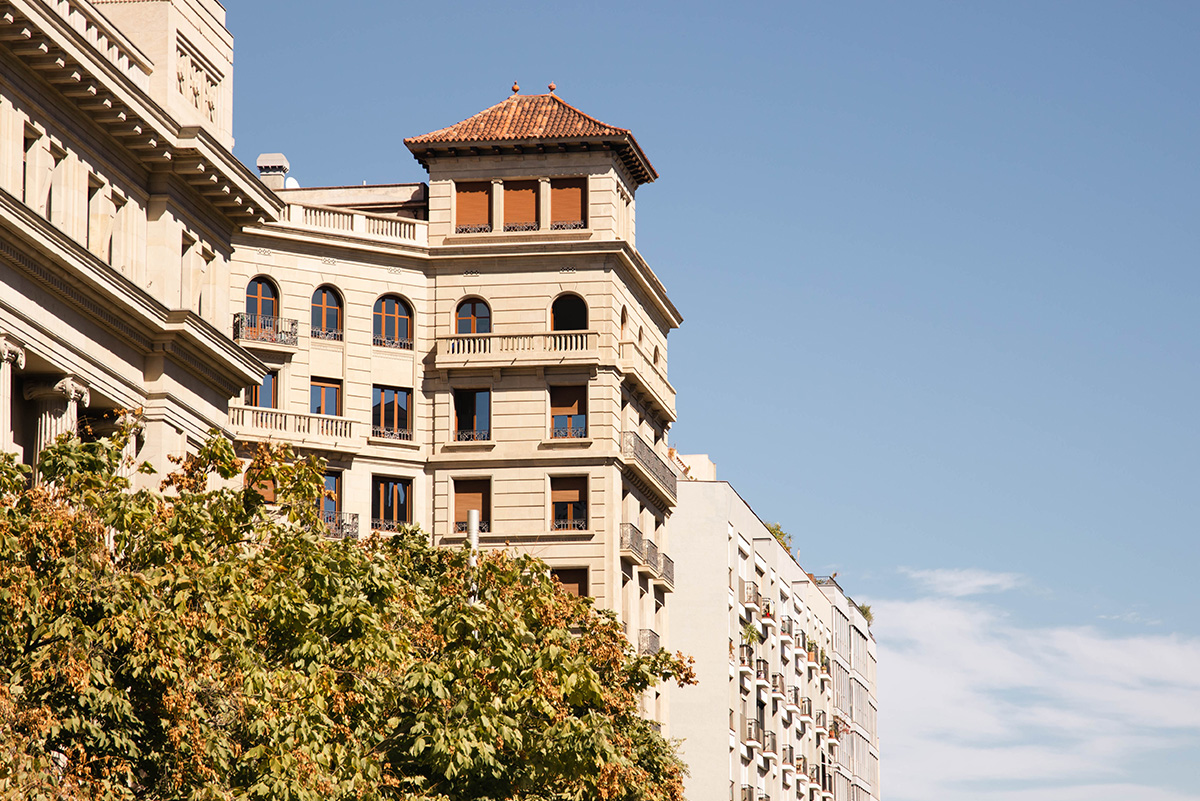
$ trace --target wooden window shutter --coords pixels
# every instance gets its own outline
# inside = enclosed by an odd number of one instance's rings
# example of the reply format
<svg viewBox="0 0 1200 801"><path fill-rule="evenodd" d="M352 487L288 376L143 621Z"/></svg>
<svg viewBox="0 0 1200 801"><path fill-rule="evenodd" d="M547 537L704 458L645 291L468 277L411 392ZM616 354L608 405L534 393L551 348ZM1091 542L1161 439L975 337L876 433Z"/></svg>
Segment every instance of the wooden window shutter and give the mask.
<svg viewBox="0 0 1200 801"><path fill-rule="evenodd" d="M455 504L455 523L466 523L468 518L467 514L470 509L476 509L480 511L480 519L482 523L490 520L490 482L486 479L473 479L469 480L455 480L454 484Z"/></svg>
<svg viewBox="0 0 1200 801"><path fill-rule="evenodd" d="M584 208L587 178L563 178L551 180L551 217L552 227L556 224L567 225L573 223L586 224L586 218L584 214Z"/></svg>
<svg viewBox="0 0 1200 801"><path fill-rule="evenodd" d="M586 503L587 485L587 477L557 477L551 479L552 503Z"/></svg>
<svg viewBox="0 0 1200 801"><path fill-rule="evenodd" d="M456 198L456 226L460 229L466 226L489 226L491 222L491 182L466 182L455 184Z"/></svg>
<svg viewBox="0 0 1200 801"><path fill-rule="evenodd" d="M538 181L505 181L504 186L504 217L505 229L525 230L536 229L538 221Z"/></svg>
<svg viewBox="0 0 1200 801"><path fill-rule="evenodd" d="M557 386L551 388L551 415L575 415L586 414L586 386Z"/></svg>
<svg viewBox="0 0 1200 801"><path fill-rule="evenodd" d="M551 570L551 575L561 583L567 592L578 597L586 597L588 593L588 568L558 568Z"/></svg>

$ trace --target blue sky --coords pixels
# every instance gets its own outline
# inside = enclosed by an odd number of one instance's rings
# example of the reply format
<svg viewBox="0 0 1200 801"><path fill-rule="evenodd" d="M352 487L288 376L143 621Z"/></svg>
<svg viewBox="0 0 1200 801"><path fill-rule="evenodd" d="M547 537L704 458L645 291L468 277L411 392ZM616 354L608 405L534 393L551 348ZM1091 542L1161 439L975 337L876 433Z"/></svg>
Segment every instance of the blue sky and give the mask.
<svg viewBox="0 0 1200 801"><path fill-rule="evenodd" d="M884 789L888 799L1200 800L1200 647L1196 582L1200 504L1199 195L1200 4L1095 2L646 4L340 2L226 0L236 44L235 153L250 164L261 151L283 151L302 185L424 180L401 140L457 121L506 97L513 80L532 93L555 81L561 97L605 121L632 129L662 177L638 193L639 247L666 284L686 322L671 338L669 360L680 416L671 439L683 452L707 452L759 514L794 533L802 563L815 572L838 571L843 587L877 606Z"/></svg>

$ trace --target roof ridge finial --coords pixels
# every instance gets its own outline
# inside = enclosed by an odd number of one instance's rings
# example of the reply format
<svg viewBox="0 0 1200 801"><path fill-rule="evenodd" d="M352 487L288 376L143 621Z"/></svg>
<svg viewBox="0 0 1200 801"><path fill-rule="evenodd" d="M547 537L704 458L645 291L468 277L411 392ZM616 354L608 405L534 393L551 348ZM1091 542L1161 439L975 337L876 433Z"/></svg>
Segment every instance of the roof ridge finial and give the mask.
<svg viewBox="0 0 1200 801"><path fill-rule="evenodd" d="M548 86L549 91L552 95L555 91L556 89L556 85L554 82L550 82Z"/></svg>
<svg viewBox="0 0 1200 801"><path fill-rule="evenodd" d="M512 86L512 90L513 94L515 94L519 91L520 87L515 80Z"/></svg>

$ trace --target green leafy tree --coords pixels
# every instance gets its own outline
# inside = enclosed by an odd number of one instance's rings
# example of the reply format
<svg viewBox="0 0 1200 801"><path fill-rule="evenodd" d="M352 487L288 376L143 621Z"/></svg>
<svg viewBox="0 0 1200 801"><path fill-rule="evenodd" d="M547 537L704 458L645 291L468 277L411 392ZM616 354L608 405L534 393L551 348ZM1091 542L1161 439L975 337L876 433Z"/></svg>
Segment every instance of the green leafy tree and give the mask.
<svg viewBox="0 0 1200 801"><path fill-rule="evenodd" d="M638 713L640 697L657 681L692 681L690 662L678 654L634 655L615 618L563 590L538 560L491 551L471 569L466 551L434 549L416 529L390 539L333 542L320 535L321 463L263 448L249 465L244 486L231 444L215 437L163 481L163 493L130 490L121 470L121 436L89 443L65 437L41 455L38 486L10 456L0 456L0 798L297 799L681 799L683 767L674 750ZM277 504L268 508L258 487L273 486Z"/></svg>
<svg viewBox="0 0 1200 801"><path fill-rule="evenodd" d="M777 522L766 525L767 529L778 542L786 549L789 554L793 554L793 541L791 535L783 530L781 523Z"/></svg>

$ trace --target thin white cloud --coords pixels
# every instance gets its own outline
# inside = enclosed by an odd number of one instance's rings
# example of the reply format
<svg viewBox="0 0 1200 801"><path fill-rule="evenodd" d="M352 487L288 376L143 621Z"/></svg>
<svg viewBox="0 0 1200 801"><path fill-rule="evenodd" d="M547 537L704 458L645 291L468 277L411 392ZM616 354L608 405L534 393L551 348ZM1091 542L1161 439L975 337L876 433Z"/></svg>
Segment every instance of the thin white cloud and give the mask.
<svg viewBox="0 0 1200 801"><path fill-rule="evenodd" d="M929 569L923 570L900 568L901 572L920 583L928 591L938 595L954 597L965 597L987 593L1008 591L1024 584L1026 579L1021 574L997 572L969 568L957 569Z"/></svg>
<svg viewBox="0 0 1200 801"><path fill-rule="evenodd" d="M1092 627L1020 626L998 606L963 597L931 582L930 589L941 596L909 600L870 599L878 622L873 628L879 644L881 784L888 801L1130 801L1200 801L1200 795L1172 787L1170 779L1138 768L1149 757L1171 755L1171 750L1200 737L1200 640L1176 635L1114 636ZM973 586L1003 586L991 580Z"/></svg>

